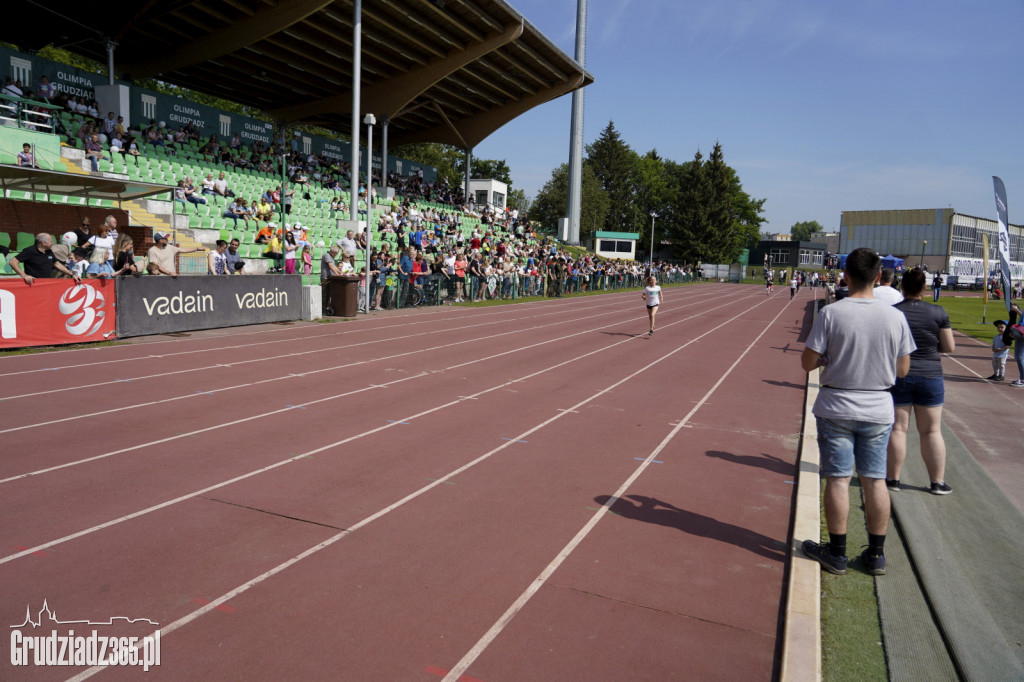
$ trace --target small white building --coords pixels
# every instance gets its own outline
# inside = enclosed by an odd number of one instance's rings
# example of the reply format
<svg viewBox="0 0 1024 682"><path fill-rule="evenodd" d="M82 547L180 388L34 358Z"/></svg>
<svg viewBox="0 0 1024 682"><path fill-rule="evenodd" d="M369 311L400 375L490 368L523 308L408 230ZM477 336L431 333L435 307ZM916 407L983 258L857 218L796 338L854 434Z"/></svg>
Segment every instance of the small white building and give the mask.
<svg viewBox="0 0 1024 682"><path fill-rule="evenodd" d="M603 231L596 231L595 236L594 252L600 257L612 259L623 259L634 260L636 253L636 243L639 238L639 233L634 233Z"/></svg>
<svg viewBox="0 0 1024 682"><path fill-rule="evenodd" d="M474 202L477 207L483 207L489 205L502 210L506 209L507 195L507 184L497 180L487 179L470 179L470 191Z"/></svg>

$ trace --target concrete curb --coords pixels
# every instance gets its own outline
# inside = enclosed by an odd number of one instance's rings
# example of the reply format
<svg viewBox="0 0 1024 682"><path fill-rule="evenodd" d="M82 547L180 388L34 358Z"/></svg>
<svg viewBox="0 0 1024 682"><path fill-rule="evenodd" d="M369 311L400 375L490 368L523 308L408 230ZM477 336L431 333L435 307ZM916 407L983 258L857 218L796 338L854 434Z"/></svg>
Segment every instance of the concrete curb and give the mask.
<svg viewBox="0 0 1024 682"><path fill-rule="evenodd" d="M819 563L804 559L799 543L804 539L820 540L820 474L816 424L811 410L820 388L818 381L819 373L816 369L808 373L798 471L796 505L790 549L790 567L785 616L780 679L784 681L819 681L822 677L821 654L821 613L820 609L821 571Z"/></svg>

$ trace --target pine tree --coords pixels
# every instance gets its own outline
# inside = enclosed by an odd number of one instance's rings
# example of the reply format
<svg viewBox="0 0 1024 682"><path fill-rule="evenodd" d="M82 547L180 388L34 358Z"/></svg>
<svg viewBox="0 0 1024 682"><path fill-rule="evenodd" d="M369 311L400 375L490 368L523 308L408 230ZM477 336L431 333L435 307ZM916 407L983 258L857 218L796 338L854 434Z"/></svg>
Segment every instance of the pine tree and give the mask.
<svg viewBox="0 0 1024 682"><path fill-rule="evenodd" d="M674 220L669 230L672 240L672 251L675 258L689 263L706 262L708 233L710 228L708 212L710 189L702 153L697 149L693 161L681 167L681 173L679 177L679 187L673 210Z"/></svg>
<svg viewBox="0 0 1024 682"><path fill-rule="evenodd" d="M642 212L636 201L637 175L637 154L621 139L611 120L595 142L586 147L587 155L584 165L589 168L598 181L599 185L610 201L609 209L604 217L602 229L610 231L637 231L642 225ZM583 229L581 224L581 239Z"/></svg>

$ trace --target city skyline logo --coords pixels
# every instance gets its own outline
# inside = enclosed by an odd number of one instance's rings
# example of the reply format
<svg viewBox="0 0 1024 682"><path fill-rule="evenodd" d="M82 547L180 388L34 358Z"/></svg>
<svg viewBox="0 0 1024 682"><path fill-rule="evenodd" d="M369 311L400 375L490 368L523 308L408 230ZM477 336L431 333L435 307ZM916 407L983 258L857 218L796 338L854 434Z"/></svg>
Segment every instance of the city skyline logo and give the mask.
<svg viewBox="0 0 1024 682"><path fill-rule="evenodd" d="M20 667L37 666L137 666L148 672L151 666L160 666L160 643L161 633L156 622L150 619L113 616L104 621L93 621L88 619L60 620L45 598L34 619L31 604L26 605L25 619L19 624L10 625L10 661L12 666ZM87 634L76 634L73 628L60 633L54 626L109 626L142 623L158 628L145 637L99 635L95 628ZM42 628L49 629L49 634L34 635L30 632Z"/></svg>
<svg viewBox="0 0 1024 682"><path fill-rule="evenodd" d="M48 600L44 599L43 605L36 616L36 620L32 619L31 605L26 605L26 614L25 619L21 624L8 626L12 628L21 628L29 626L37 628L42 626L43 617L45 613L51 623L62 625L80 625L111 626L118 622L129 624L144 622L157 627L160 624L146 618L130 618L122 616L112 616L105 622L96 622L88 620L75 620L61 621L56 616L56 611L51 609L48 605Z"/></svg>

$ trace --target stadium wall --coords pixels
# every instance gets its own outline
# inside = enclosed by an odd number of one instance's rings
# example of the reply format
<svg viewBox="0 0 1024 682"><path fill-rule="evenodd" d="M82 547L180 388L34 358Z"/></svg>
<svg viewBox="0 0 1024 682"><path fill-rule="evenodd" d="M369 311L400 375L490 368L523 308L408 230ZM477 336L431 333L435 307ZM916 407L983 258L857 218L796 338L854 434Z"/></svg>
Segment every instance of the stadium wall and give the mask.
<svg viewBox="0 0 1024 682"><path fill-rule="evenodd" d="M89 217L93 234L108 215L113 215L117 218L120 232L126 232L132 236L138 249L147 237L145 228L141 226L129 226L129 215L126 210L104 207L72 206L41 202L0 199L0 232L11 234L11 251L15 251L14 246L17 242L17 234L21 232L27 233L50 232L58 242L63 233L77 228L85 217Z"/></svg>

